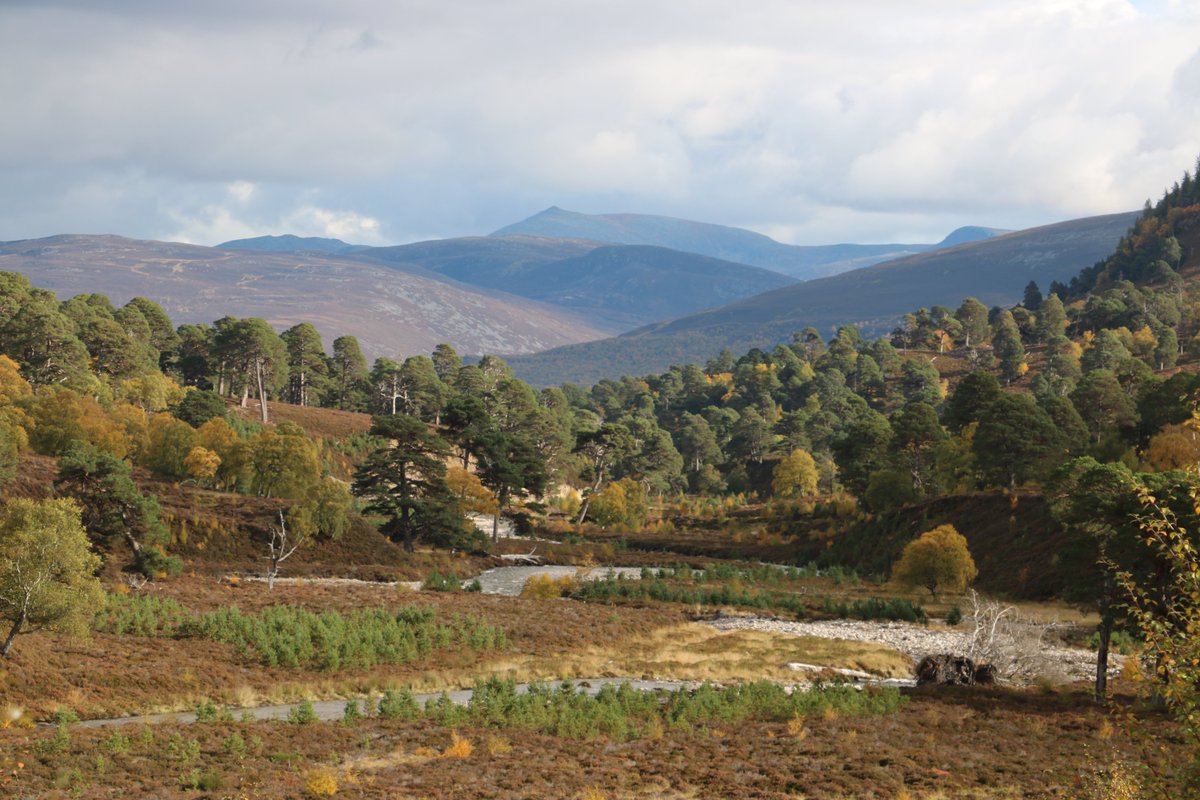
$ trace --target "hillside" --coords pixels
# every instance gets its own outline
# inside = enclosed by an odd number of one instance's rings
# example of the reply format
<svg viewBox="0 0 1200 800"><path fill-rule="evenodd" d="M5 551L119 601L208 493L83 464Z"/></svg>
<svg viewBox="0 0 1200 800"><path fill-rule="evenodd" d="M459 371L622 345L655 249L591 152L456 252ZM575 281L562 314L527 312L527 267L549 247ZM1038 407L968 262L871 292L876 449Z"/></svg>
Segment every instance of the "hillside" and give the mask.
<svg viewBox="0 0 1200 800"><path fill-rule="evenodd" d="M510 360L518 375L538 385L566 381L590 383L604 377L659 371L674 363L702 363L725 348L738 353L753 347L770 347L811 325L826 337L842 324L855 324L872 337L888 332L902 315L919 307L956 306L966 297L973 296L990 306L1016 303L1030 279L1045 287L1052 281L1066 281L1110 253L1138 215L1132 212L1070 221L1007 234L897 260L768 292L719 308L639 329L610 339L574 345Z"/></svg>
<svg viewBox="0 0 1200 800"><path fill-rule="evenodd" d="M224 315L261 316L280 329L304 320L315 324L328 340L347 334L356 336L368 357L429 353L438 343L447 342L466 352L527 353L614 333L622 328L596 326L576 314L492 290L482 292L416 268L387 267L373 262L309 253L267 253L128 239L112 236L60 236L0 244L0 271L21 272L33 282L65 297L100 289L119 305L140 294L159 302L176 323L209 322Z"/></svg>
<svg viewBox="0 0 1200 800"><path fill-rule="evenodd" d="M601 246L583 240L525 236L460 238L373 249L362 255L396 264L414 265L467 284L503 291L562 307L586 317L598 326L624 329L681 316L794 283L788 276L760 268L660 247L642 246Z"/></svg>
<svg viewBox="0 0 1200 800"><path fill-rule="evenodd" d="M646 214L583 214L555 207L551 207L527 219L493 232L492 237L508 237L516 235L570 238L631 245L653 245L761 267L805 280L834 274L915 253L994 235L997 230L978 227L960 229L950 236L957 240L934 244L838 244L815 246L796 246L784 244L764 235L740 228Z"/></svg>

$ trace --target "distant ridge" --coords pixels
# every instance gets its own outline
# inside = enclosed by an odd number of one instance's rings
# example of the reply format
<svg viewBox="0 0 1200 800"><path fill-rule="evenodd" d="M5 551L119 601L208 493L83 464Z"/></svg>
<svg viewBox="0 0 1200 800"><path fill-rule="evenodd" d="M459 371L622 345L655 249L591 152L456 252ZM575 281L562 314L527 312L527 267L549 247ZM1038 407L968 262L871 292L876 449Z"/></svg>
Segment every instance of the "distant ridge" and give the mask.
<svg viewBox="0 0 1200 800"><path fill-rule="evenodd" d="M754 347L769 348L811 325L828 338L838 325L857 324L867 336L886 334L904 313L933 305L956 307L965 297L973 296L990 306L1016 304L1026 283L1035 279L1045 292L1051 281L1067 282L1081 270L1108 256L1136 219L1136 211L1070 221L1011 233L896 260L767 292L732 304L645 327L613 338L567 346L509 360L518 376L538 386L568 381L589 384L603 378L659 372L676 363L702 363L726 348L738 354Z"/></svg>
<svg viewBox="0 0 1200 800"><path fill-rule="evenodd" d="M522 235L446 239L365 251L358 256L404 268L416 267L476 287L506 292L564 308L608 329L625 330L717 306L795 282L793 278L766 269L657 246L604 244L586 240Z"/></svg>
<svg viewBox="0 0 1200 800"><path fill-rule="evenodd" d="M265 252L304 252L342 255L370 249L367 245L353 245L335 238L309 237L301 237L290 234L283 234L232 240L216 245L217 248L226 249L249 250Z"/></svg>
<svg viewBox="0 0 1200 800"><path fill-rule="evenodd" d="M79 293L102 292L119 306L139 294L159 302L176 323L211 322L224 315L263 317L279 330L305 320L317 326L328 347L336 336L355 335L368 357L428 354L440 342L449 342L462 352L536 352L556 345L599 338L625 328L595 326L573 312L494 290L481 291L420 270L404 270L350 257L308 252L268 252L138 240L112 236L61 235L42 239L0 243L0 270L24 273L34 285L56 291L62 300Z"/></svg>
<svg viewBox="0 0 1200 800"><path fill-rule="evenodd" d="M946 245L923 244L839 244L812 246L787 245L755 232L739 228L654 215L624 213L588 215L553 206L527 219L500 229L491 235L495 237L522 235L579 239L630 245L652 245L770 269L802 280L825 276ZM955 243L990 236L995 229L972 227L954 231Z"/></svg>

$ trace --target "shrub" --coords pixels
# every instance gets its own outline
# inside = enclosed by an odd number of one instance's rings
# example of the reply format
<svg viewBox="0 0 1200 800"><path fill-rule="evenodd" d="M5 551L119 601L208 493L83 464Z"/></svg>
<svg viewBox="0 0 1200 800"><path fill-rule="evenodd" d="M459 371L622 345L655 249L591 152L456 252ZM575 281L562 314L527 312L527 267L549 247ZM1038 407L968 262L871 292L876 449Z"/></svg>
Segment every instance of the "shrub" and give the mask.
<svg viewBox="0 0 1200 800"><path fill-rule="evenodd" d="M386 690L378 705L379 715L386 719L414 719L420 714L421 710L410 690L406 687L398 692L390 688Z"/></svg>
<svg viewBox="0 0 1200 800"><path fill-rule="evenodd" d="M105 747L111 754L121 754L129 752L131 745L131 741L130 737L122 734L118 731L114 731L104 742Z"/></svg>
<svg viewBox="0 0 1200 800"><path fill-rule="evenodd" d="M223 741L223 746L224 750L239 761L245 758L249 751L246 742L239 732L235 731Z"/></svg>
<svg viewBox="0 0 1200 800"><path fill-rule="evenodd" d="M464 759L469 758L473 751L473 745L468 739L460 737L454 730L451 733L452 740L451 744L442 754L442 758Z"/></svg>
<svg viewBox="0 0 1200 800"><path fill-rule="evenodd" d="M195 712L196 718L196 722L213 722L217 721L218 715L218 709L214 702L208 698L204 698L197 706Z"/></svg>
<svg viewBox="0 0 1200 800"><path fill-rule="evenodd" d="M55 734L49 739L43 740L39 740L35 746L36 752L47 755L64 753L69 750L71 745L70 735L66 725L60 725L56 729Z"/></svg>
<svg viewBox="0 0 1200 800"><path fill-rule="evenodd" d="M450 592L455 592L461 590L461 583L457 576L451 571L445 578L435 570L426 579L422 585L422 589L429 591Z"/></svg>
<svg viewBox="0 0 1200 800"><path fill-rule="evenodd" d="M945 621L948 626L956 626L962 621L962 612L958 605L954 605L948 612Z"/></svg>
<svg viewBox="0 0 1200 800"><path fill-rule="evenodd" d="M564 576L555 578L547 574L539 574L529 577L523 587L520 596L530 598L557 598L570 596L578 587L578 582L571 576Z"/></svg>
<svg viewBox="0 0 1200 800"><path fill-rule="evenodd" d="M304 700L289 711L288 720L291 723L301 725L311 724L317 722L318 718L312 705L309 701Z"/></svg>
<svg viewBox="0 0 1200 800"><path fill-rule="evenodd" d="M305 790L308 795L315 797L326 797L336 795L339 788L337 778L334 772L328 768L322 768L309 773L305 783Z"/></svg>
<svg viewBox="0 0 1200 800"><path fill-rule="evenodd" d="M187 791L214 791L221 788L223 781L220 775L213 772L201 773L199 769L194 769L180 777L180 789Z"/></svg>
<svg viewBox="0 0 1200 800"><path fill-rule="evenodd" d="M73 709L67 708L60 708L55 712L54 719L54 724L60 727L65 727L80 721L79 717Z"/></svg>
<svg viewBox="0 0 1200 800"><path fill-rule="evenodd" d="M343 722L347 724L352 724L364 718L359 702L356 700L349 700L344 707Z"/></svg>

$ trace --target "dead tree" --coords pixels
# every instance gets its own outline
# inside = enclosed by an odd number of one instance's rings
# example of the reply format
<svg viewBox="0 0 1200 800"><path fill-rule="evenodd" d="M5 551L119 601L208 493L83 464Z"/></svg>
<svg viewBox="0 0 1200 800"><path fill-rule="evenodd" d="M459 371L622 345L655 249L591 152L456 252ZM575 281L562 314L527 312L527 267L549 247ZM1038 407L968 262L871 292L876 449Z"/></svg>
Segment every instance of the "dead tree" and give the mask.
<svg viewBox="0 0 1200 800"><path fill-rule="evenodd" d="M269 553L268 589L272 590L278 573L280 564L294 553L300 545L302 540L298 538L294 540L290 539L283 511L278 511L279 519L279 527L270 526Z"/></svg>

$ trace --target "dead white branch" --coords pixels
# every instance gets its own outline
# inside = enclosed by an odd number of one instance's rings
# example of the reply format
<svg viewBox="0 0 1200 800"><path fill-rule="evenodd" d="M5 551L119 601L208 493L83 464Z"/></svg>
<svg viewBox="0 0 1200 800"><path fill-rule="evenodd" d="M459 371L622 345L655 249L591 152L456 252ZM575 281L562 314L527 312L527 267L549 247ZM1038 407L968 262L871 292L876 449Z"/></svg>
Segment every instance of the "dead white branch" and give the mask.
<svg viewBox="0 0 1200 800"><path fill-rule="evenodd" d="M268 573L268 589L272 590L278 573L280 564L294 553L299 546L299 541L290 542L283 511L279 510L279 527L270 526L271 536L269 542L269 555L270 565Z"/></svg>
<svg viewBox="0 0 1200 800"><path fill-rule="evenodd" d="M966 656L977 663L992 664L999 678L1006 681L1029 682L1041 677L1055 677L1063 671L1049 656L1044 638L1046 627L1022 620L1017 616L1015 607L1002 605L993 600L984 600L972 589L970 593L971 604L972 629L969 635Z"/></svg>

